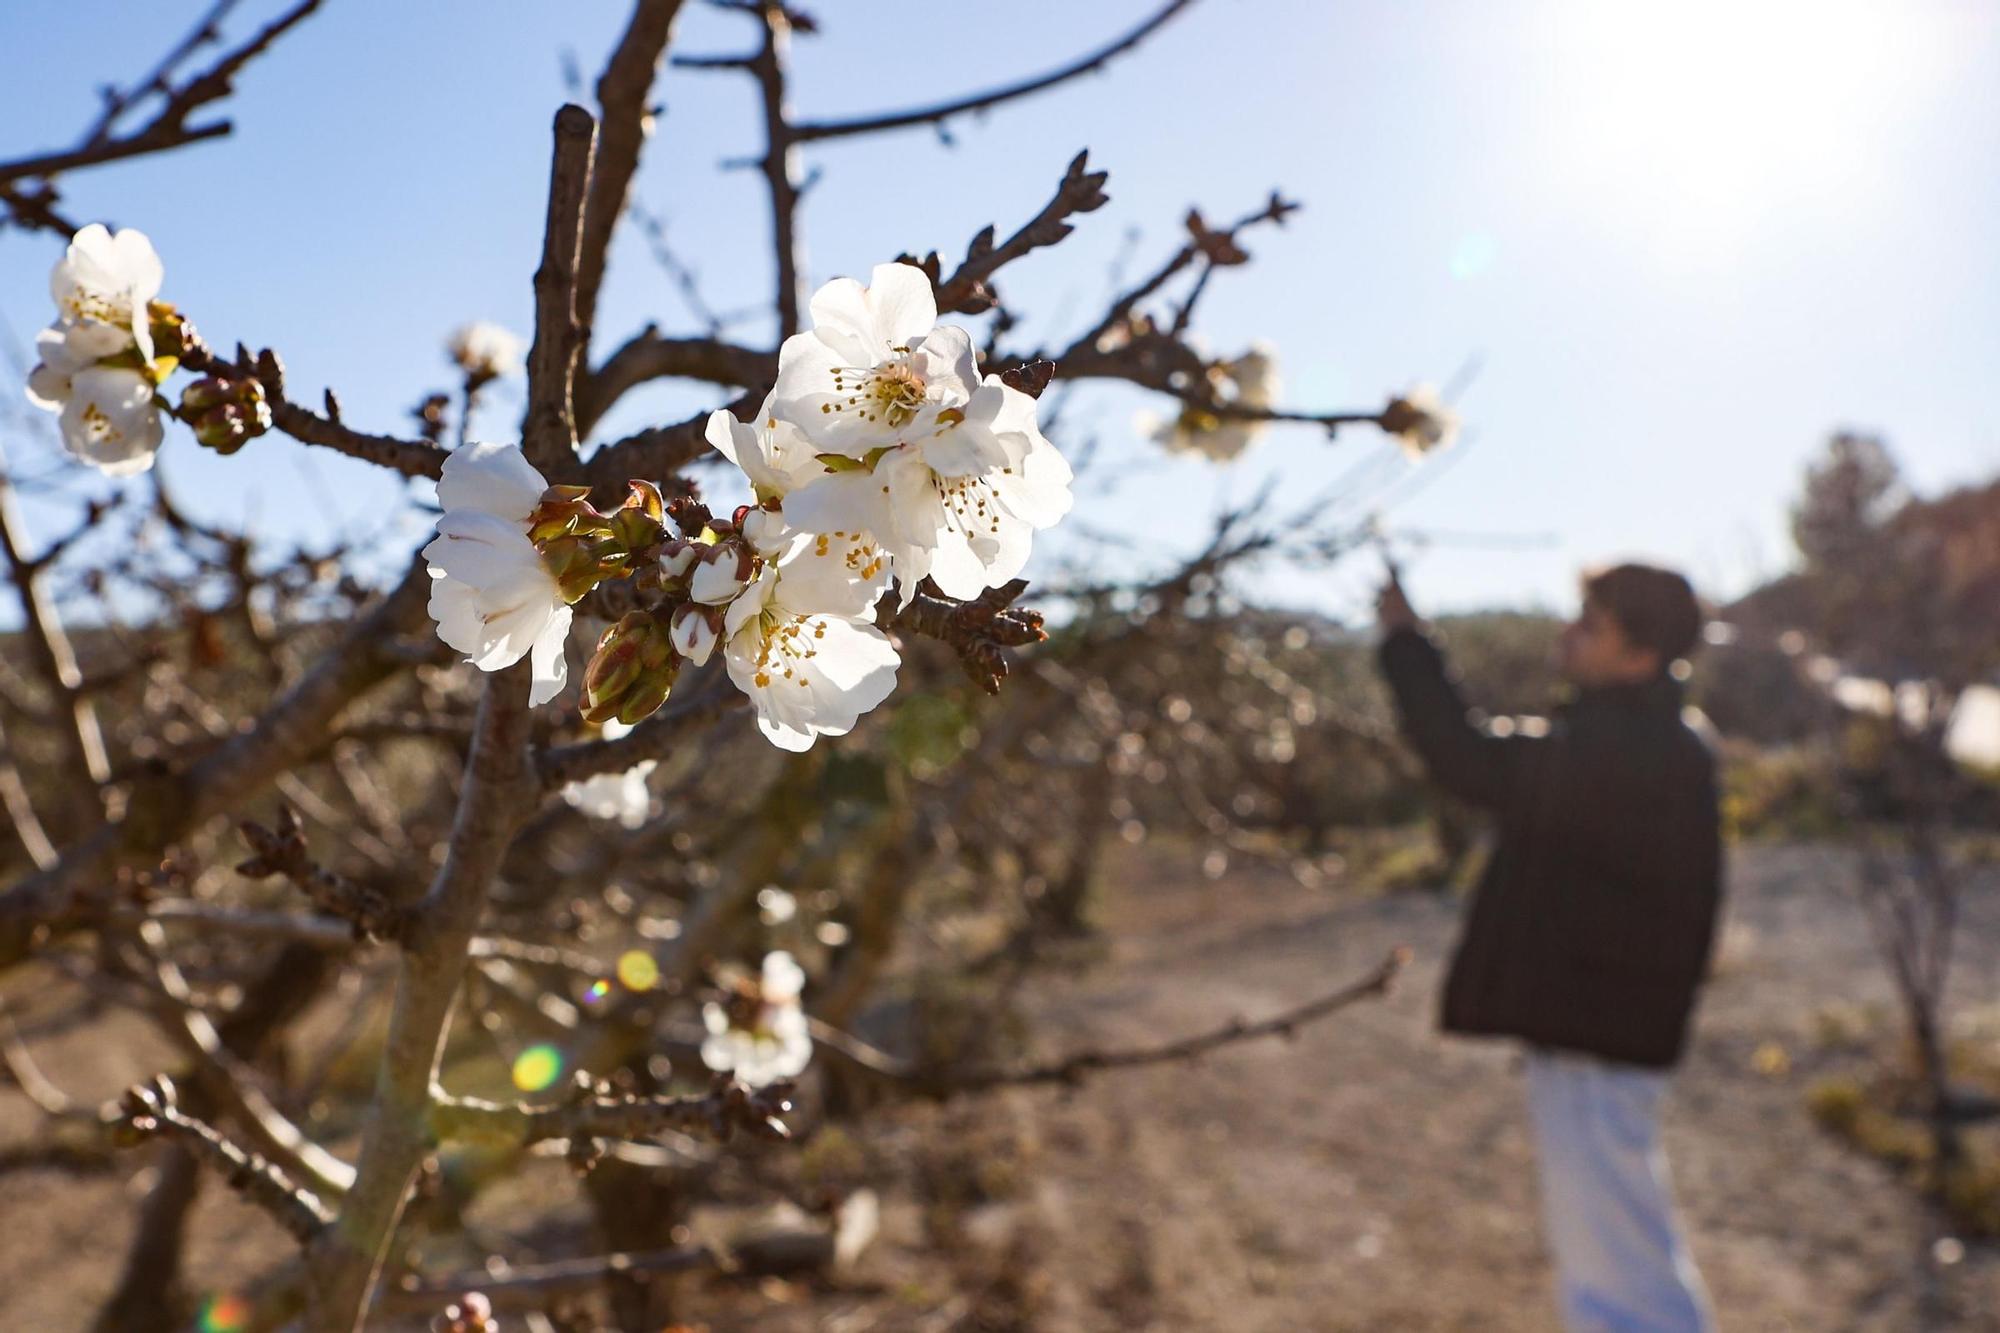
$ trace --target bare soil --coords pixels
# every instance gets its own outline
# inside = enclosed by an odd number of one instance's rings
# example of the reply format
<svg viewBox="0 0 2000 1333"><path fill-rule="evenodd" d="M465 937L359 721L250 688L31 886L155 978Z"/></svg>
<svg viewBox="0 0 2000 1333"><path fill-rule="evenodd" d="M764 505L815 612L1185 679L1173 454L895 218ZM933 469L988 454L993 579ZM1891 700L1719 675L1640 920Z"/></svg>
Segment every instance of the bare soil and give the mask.
<svg viewBox="0 0 2000 1333"><path fill-rule="evenodd" d="M865 1117L856 1138L898 1168L884 1186L883 1236L853 1272L831 1283L687 1281L683 1317L714 1330L1432 1330L1555 1330L1517 1059L1506 1045L1441 1039L1431 1028L1435 988L1456 927L1457 904L1422 892L1358 900L1250 867L1210 881L1176 848L1154 844L1115 856L1096 914L1100 936L1053 959L1023 996L1038 1052L1139 1043L1278 1011L1369 969L1399 943L1416 954L1395 995L1352 1008L1296 1038L1237 1045L1201 1062L1102 1075L1075 1092L1031 1091ZM1727 1332L2000 1330L2000 1248L1969 1242L1954 1263L1931 1262L1940 1226L1895 1174L1814 1127L1803 1100L1812 1079L1867 1066L1866 1043L1894 1033L1890 992L1838 856L1813 847L1753 847L1735 854L1725 942L1689 1060L1676 1079L1665 1129L1685 1220ZM0 1329L81 1329L116 1276L144 1176L37 1168L0 1171ZM78 1098L104 1097L170 1059L136 1022L112 1016L35 1048L48 1072ZM286 1252L285 1238L222 1189L209 1187L193 1218L189 1266L196 1281L221 1290ZM2000 1023L2000 877L1977 882L1962 930L1955 1003L1965 1031L1990 1043ZM541 1199L558 1218L582 1213L561 1167L550 1164L510 1193ZM16 1090L0 1087L0 1156L35 1133L39 1115Z"/></svg>

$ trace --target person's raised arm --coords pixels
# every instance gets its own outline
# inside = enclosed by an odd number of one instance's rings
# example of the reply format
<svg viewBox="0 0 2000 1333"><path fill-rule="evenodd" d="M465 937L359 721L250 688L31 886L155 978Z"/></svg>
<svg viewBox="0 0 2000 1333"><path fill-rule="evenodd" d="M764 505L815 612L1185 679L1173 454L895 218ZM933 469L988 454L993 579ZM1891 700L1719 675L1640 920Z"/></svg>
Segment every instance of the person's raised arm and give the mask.
<svg viewBox="0 0 2000 1333"><path fill-rule="evenodd" d="M1496 738L1481 731L1468 720L1466 704L1449 675L1442 654L1427 634L1407 599L1393 565L1377 601L1378 624L1383 636L1378 652L1379 666L1395 698L1403 734L1418 752L1434 782L1463 799L1488 807L1499 807L1513 787L1523 754L1524 738Z"/></svg>

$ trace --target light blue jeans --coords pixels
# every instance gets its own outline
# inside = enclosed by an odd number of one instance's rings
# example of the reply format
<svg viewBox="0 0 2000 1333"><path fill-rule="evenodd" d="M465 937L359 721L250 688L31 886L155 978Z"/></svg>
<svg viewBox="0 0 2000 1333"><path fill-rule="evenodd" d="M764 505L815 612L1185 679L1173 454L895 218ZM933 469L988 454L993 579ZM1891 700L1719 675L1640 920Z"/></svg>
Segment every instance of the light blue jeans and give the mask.
<svg viewBox="0 0 2000 1333"><path fill-rule="evenodd" d="M1530 1100L1536 1131L1546 1238L1557 1268L1562 1311L1569 1333L1711 1333L1714 1326L1708 1298L1676 1222L1659 1127L1659 1107L1666 1085L1665 1073L1561 1052L1530 1050L1527 1063Z"/></svg>

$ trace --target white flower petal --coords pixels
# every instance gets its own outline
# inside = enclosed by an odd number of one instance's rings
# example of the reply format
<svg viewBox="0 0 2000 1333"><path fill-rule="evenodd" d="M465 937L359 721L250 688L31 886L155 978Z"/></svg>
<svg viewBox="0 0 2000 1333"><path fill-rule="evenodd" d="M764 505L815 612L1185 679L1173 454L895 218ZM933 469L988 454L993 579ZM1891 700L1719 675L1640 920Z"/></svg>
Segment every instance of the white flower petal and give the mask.
<svg viewBox="0 0 2000 1333"><path fill-rule="evenodd" d="M149 469L165 433L151 382L135 370L92 365L71 375L68 398L62 400L60 430L66 448L75 456L111 476L126 476Z"/></svg>
<svg viewBox="0 0 2000 1333"><path fill-rule="evenodd" d="M567 677L566 642L572 619L572 608L564 603L548 617L532 645L531 658L533 681L529 701L531 706L538 706L556 697L564 687Z"/></svg>
<svg viewBox="0 0 2000 1333"><path fill-rule="evenodd" d="M446 457L437 489L439 503L446 511L477 510L523 525L549 486L516 445L472 441Z"/></svg>

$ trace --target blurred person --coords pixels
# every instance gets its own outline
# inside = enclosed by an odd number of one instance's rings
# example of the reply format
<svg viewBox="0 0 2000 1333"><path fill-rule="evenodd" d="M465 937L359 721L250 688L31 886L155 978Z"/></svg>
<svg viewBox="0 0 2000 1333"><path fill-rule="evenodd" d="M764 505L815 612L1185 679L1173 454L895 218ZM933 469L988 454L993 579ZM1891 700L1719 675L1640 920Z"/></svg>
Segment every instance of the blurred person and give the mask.
<svg viewBox="0 0 2000 1333"><path fill-rule="evenodd" d="M1695 649L1703 618L1687 579L1670 571L1630 563L1584 576L1581 613L1561 633L1555 664L1575 696L1543 727L1483 730L1471 717L1438 646L1412 609L1393 568L1378 601L1380 667L1395 697L1403 732L1437 784L1497 818L1497 845L1470 905L1443 991L1441 1026L1447 1032L1524 1041L1546 1235L1556 1265L1561 1308L1570 1333L1706 1333L1714 1327L1710 1304L1675 1217L1658 1119L1669 1072L1682 1056L1698 988L1707 970L1720 899L1720 840L1714 763L1706 745L1682 719L1682 690L1673 667Z"/></svg>

